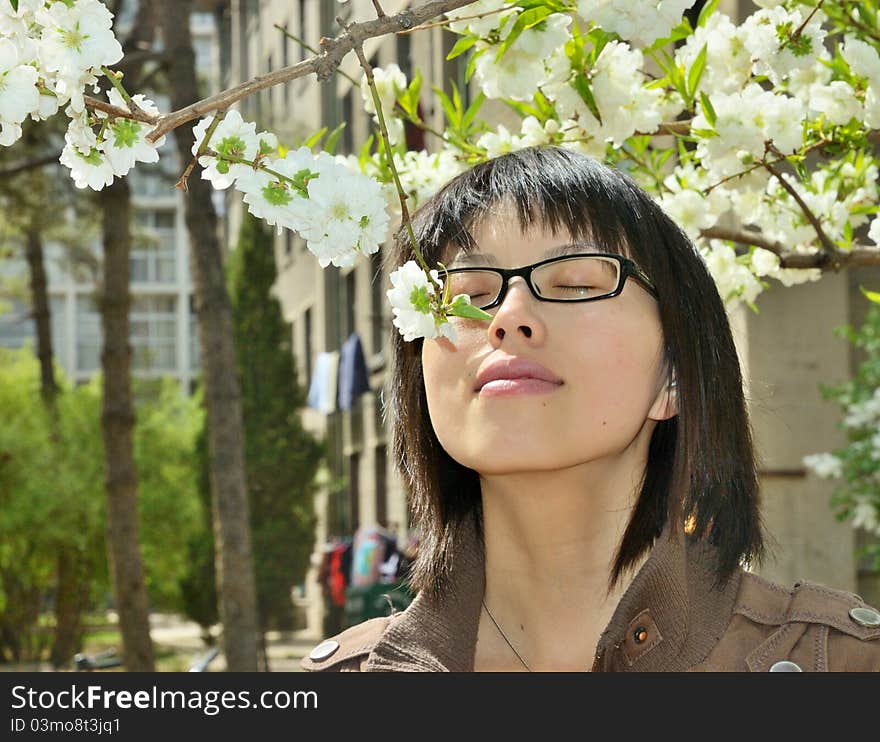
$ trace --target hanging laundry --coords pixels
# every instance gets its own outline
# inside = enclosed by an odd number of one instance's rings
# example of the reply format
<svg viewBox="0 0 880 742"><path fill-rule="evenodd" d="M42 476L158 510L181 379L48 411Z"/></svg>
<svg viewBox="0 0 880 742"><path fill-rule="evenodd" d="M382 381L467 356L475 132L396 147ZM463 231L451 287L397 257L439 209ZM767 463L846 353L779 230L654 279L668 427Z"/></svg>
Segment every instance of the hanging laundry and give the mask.
<svg viewBox="0 0 880 742"><path fill-rule="evenodd" d="M367 368L360 338L358 334L355 332L350 335L341 348L339 366L339 382L338 405L340 409L351 409L356 398L361 394L370 391L369 378L369 373Z"/></svg>
<svg viewBox="0 0 880 742"><path fill-rule="evenodd" d="M316 359L307 400L308 406L325 414L333 413L336 409L336 402L338 383L339 351L328 351L319 353Z"/></svg>

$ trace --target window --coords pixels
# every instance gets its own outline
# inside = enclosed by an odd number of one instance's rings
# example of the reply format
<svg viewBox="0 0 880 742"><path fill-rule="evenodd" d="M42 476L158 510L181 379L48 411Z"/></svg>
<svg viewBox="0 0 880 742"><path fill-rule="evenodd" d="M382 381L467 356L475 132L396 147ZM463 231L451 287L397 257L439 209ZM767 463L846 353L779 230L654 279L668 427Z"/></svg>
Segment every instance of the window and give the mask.
<svg viewBox="0 0 880 742"><path fill-rule="evenodd" d="M190 370L197 370L200 366L200 349L198 331L198 320L195 308L195 299L194 295L190 295L189 300L189 346Z"/></svg>
<svg viewBox="0 0 880 742"><path fill-rule="evenodd" d="M130 316L130 338L133 354L132 365L133 369L143 371L175 371L177 366L176 339L176 299L172 296L146 296L133 298Z"/></svg>
<svg viewBox="0 0 880 742"><path fill-rule="evenodd" d="M176 252L177 235L175 228L175 211L165 210L138 210L134 212L133 242L130 257L130 267L131 281L135 283L173 283L177 281Z"/></svg>
<svg viewBox="0 0 880 742"><path fill-rule="evenodd" d="M387 518L387 483L386 479L387 465L387 452L385 444L375 447L375 455L374 459L375 467L375 500L376 520L378 524L384 527L388 527Z"/></svg>
<svg viewBox="0 0 880 742"><path fill-rule="evenodd" d="M348 457L349 477L348 497L350 506L351 526L351 532L356 531L360 524L359 499L360 494L359 481L359 466L360 454L357 452L352 454Z"/></svg>
<svg viewBox="0 0 880 742"><path fill-rule="evenodd" d="M96 371L100 366L100 354L102 342L101 319L94 296L77 296L76 307L76 367L77 371L89 372Z"/></svg>

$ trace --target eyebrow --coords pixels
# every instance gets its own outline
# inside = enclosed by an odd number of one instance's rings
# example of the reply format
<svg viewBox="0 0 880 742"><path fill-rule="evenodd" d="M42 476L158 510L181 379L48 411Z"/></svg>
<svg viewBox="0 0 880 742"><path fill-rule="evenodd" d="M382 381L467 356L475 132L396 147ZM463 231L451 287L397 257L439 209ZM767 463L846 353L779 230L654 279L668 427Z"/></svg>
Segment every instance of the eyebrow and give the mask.
<svg viewBox="0 0 880 742"><path fill-rule="evenodd" d="M495 255L476 252L465 252L461 249L449 263L447 267L473 265L498 265L498 261ZM544 252L540 259L548 259L581 252L596 252L595 247L584 242L573 242L555 246Z"/></svg>

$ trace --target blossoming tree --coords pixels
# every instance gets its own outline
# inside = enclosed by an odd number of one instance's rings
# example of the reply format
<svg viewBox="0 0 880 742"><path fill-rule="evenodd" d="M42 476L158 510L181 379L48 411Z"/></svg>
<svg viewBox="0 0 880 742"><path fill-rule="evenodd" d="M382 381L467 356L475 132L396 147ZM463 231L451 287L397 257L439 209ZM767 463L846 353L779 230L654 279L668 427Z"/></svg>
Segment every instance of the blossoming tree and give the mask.
<svg viewBox="0 0 880 742"><path fill-rule="evenodd" d="M409 211L457 172L510 149L546 143L575 148L626 169L694 239L728 304L753 303L772 280L788 286L818 279L824 271L880 263L876 146L880 127L880 27L876 0L755 0L755 10L739 24L718 10L718 0L708 0L693 21L683 15L696 0L434 0L389 17L375 0L376 18L346 25L337 38L321 38L321 53L165 114L112 70L123 52L111 31L111 14L99 0L0 0L0 145L14 145L25 119L65 115L69 120L62 160L78 187L100 190L142 162L154 162L164 135L186 122L199 119L191 146L193 158L177 185L184 188L196 163L215 189L236 189L251 212L276 228L298 232L321 265L344 267L377 250L401 223L408 231L416 258L391 274L394 325L407 340L456 335L448 317L489 318L463 295L450 297L442 282L442 267L426 265L409 223ZM376 130L355 155L288 147L231 108L238 101L265 88L311 74L324 83L351 50L361 59L365 110L374 116ZM414 31L438 19L458 38L448 58L467 55L467 78L480 93L467 105L437 89L447 122L430 151L408 151L402 135L405 121L432 131L419 117L422 76L408 80L396 66L372 70L361 49L365 38ZM501 100L519 115L519 131L491 126L479 116L486 99ZM113 84L106 98L91 96L101 78Z"/></svg>

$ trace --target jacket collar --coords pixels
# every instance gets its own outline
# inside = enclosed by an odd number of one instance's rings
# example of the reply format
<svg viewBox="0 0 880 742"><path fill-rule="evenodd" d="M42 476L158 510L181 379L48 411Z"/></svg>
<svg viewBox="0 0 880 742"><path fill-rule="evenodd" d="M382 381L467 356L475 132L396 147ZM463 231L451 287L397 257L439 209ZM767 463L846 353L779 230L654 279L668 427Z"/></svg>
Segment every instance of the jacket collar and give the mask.
<svg viewBox="0 0 880 742"><path fill-rule="evenodd" d="M681 526L673 528L669 521L648 556L618 604L598 643L593 671L684 671L704 660L721 636L731 617L742 574L740 568L720 590L713 589L713 576L717 558L716 549L703 540L687 539ZM484 549L474 520L460 528L447 591L442 599L420 592L406 609L395 616L368 657L365 669L377 671L473 671L477 634L485 586Z"/></svg>

